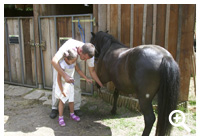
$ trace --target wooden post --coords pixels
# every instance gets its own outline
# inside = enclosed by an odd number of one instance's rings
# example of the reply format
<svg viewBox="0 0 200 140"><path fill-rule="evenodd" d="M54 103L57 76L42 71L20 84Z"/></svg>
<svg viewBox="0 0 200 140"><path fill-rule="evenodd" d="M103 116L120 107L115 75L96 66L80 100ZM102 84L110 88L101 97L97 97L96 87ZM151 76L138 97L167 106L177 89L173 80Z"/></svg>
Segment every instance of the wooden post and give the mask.
<svg viewBox="0 0 200 140"><path fill-rule="evenodd" d="M183 4L182 7L182 21L181 34L180 51L180 55L179 64L181 72L181 77L180 96L180 101L188 101L189 93L190 76L190 68L192 65L190 59L192 54L194 37L194 33L195 17L195 13L196 9L195 5L189 4Z"/></svg>
<svg viewBox="0 0 200 140"><path fill-rule="evenodd" d="M157 4L154 4L153 7L153 21L152 34L152 44L155 44L156 42L156 31L157 17L156 19L157 15Z"/></svg>
<svg viewBox="0 0 200 140"><path fill-rule="evenodd" d="M106 31L107 26L106 23L107 25L106 19L107 21L107 15L106 17L107 13L107 5L105 4L99 4L98 7L98 22L99 20L98 24L99 26L98 27L98 31Z"/></svg>
<svg viewBox="0 0 200 140"><path fill-rule="evenodd" d="M166 5L164 4L158 4L157 7L157 17L156 32L156 45L160 45L160 46L164 47L165 43L164 45L165 39L165 31L166 15Z"/></svg>
<svg viewBox="0 0 200 140"><path fill-rule="evenodd" d="M98 32L98 25L99 27L98 22L98 5L97 4L93 4L93 15L95 19L96 24L95 22L96 26L93 27L93 31L94 33Z"/></svg>
<svg viewBox="0 0 200 140"><path fill-rule="evenodd" d="M33 4L33 8L34 20L34 31L35 39L35 43L40 43L39 38L39 28L38 21L38 17L40 14L40 5L38 4ZM39 47L36 47L36 58L37 72L37 76L38 84L39 88L42 88L42 83L43 85L42 78L42 73L41 64L40 49Z"/></svg>
<svg viewBox="0 0 200 140"><path fill-rule="evenodd" d="M142 35L143 23L143 19L144 5L142 4L136 4L138 5L134 5L134 31L133 35L134 33L133 38L133 47L134 47L138 46L142 44Z"/></svg>
<svg viewBox="0 0 200 140"><path fill-rule="evenodd" d="M129 4L122 4L121 7L121 12L122 10L121 15L121 22L120 20L121 24L121 32L118 33L121 34L121 42L127 46L130 47L130 26L131 20L130 22L131 18L130 20L131 12L130 13L131 9L131 5Z"/></svg>
<svg viewBox="0 0 200 140"><path fill-rule="evenodd" d="M148 4L147 7L147 13L146 17L147 15L146 19L147 17L146 21L147 19L146 26L146 30L145 35L146 33L145 40L145 44L152 44L152 40L153 26L153 4Z"/></svg>
<svg viewBox="0 0 200 140"><path fill-rule="evenodd" d="M178 37L178 20L179 8L178 4L174 4L170 5L170 18L169 25L168 40L168 50L172 55L175 60L176 58L177 45Z"/></svg>

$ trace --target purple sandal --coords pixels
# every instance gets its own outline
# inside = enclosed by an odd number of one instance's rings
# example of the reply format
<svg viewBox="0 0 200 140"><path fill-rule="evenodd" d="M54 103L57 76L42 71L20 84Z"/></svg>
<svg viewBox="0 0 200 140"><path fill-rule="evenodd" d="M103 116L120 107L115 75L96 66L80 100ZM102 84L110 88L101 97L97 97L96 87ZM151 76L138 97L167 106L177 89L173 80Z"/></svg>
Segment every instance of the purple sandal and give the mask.
<svg viewBox="0 0 200 140"><path fill-rule="evenodd" d="M58 119L60 127L61 126L65 126L64 118L62 117Z"/></svg>
<svg viewBox="0 0 200 140"><path fill-rule="evenodd" d="M80 118L73 113L74 114L70 114L70 118L73 120L78 121L76 122L80 121Z"/></svg>

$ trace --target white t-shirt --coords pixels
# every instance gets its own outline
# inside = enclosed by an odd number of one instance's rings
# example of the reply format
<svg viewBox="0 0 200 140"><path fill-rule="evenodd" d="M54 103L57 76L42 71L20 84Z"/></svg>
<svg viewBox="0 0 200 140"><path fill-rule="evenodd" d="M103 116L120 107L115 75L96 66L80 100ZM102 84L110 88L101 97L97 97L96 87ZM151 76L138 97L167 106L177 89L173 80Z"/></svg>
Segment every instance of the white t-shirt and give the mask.
<svg viewBox="0 0 200 140"><path fill-rule="evenodd" d="M76 63L74 63L70 65L67 64L64 59L61 59L59 62L59 63L61 67L65 72L67 74L72 77L74 76L75 67ZM64 78L63 77L61 78L63 82L65 82Z"/></svg>
<svg viewBox="0 0 200 140"><path fill-rule="evenodd" d="M59 60L59 63L61 67L63 70L67 69L71 69L75 68L76 63L74 63L70 65L67 64L63 58L60 62Z"/></svg>
<svg viewBox="0 0 200 140"><path fill-rule="evenodd" d="M61 60L63 58L64 52L65 52L70 49L76 49L76 48L81 46L81 48L84 44L85 43L72 39L70 39L64 43L59 49L57 53L54 55L58 58L57 59ZM94 67L94 57L91 58L86 61L86 62L89 68L90 67ZM77 63L80 63L82 61L84 60L81 60L79 54L78 56Z"/></svg>

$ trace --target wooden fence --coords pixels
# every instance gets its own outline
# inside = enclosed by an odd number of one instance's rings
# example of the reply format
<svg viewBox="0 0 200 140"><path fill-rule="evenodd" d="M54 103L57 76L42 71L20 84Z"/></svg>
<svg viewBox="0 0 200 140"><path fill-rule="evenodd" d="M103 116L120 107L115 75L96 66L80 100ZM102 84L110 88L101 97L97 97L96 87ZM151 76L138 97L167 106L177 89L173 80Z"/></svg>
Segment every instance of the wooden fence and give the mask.
<svg viewBox="0 0 200 140"><path fill-rule="evenodd" d="M31 48L29 44L30 40L34 40L33 23L33 19L32 17L28 18L7 18L5 21L5 28L4 32L5 36L4 41L4 81L8 81L12 83L17 83L19 84L32 86L36 87L37 82L36 63L36 57L35 48ZM15 37L15 42L11 42L13 37Z"/></svg>
<svg viewBox="0 0 200 140"><path fill-rule="evenodd" d="M51 88L53 83L53 67L51 64L52 57L54 56L57 50L61 45L63 40L70 38L73 38L80 41L83 41L80 34L78 27L78 23L76 22L72 23L72 20L81 20L90 19L90 16L77 16L72 18L72 16L63 16L55 17L57 16L48 17L44 17L46 16L42 17L41 18L41 29L40 33L42 41L46 42L46 48L43 52L42 50L43 58L43 73L44 77L43 82L44 86L48 88ZM81 25L85 32L85 41L89 43L91 36L91 23L89 22L80 22ZM85 61L80 63L80 68L86 76L90 77L89 71L87 66L86 65ZM83 81L81 83L81 87L83 91L90 92L91 88L91 86L85 83L87 82ZM72 26L73 23L73 27ZM56 48L57 45L57 49Z"/></svg>
<svg viewBox="0 0 200 140"><path fill-rule="evenodd" d="M4 81L7 83L15 84L24 86L37 87L37 79L36 66L37 68L36 60L36 49L39 48L40 50L39 54L37 54L37 58L38 60L40 55L42 72L37 74L42 76L42 84L45 89L51 89L53 82L53 67L51 63L52 58L63 43L69 38L73 38L77 40L83 41L80 34L78 27L78 22L73 22L73 20L80 20L80 23L80 24L85 32L85 41L88 42L90 41L92 29L92 22L82 22L81 20L91 19L91 15L88 14L76 16L78 15L44 16L40 16L38 24L39 28L39 35L40 43L35 43L34 34L33 17L27 18L19 18L21 17L13 18L5 18L5 28L4 32L5 36L4 41ZM85 60L80 64L80 68L86 76L90 77L89 71L86 65ZM81 84L82 91L87 92L91 92L91 85L86 84L86 82L82 79ZM18 40L18 42L12 43L9 36L15 36Z"/></svg>
<svg viewBox="0 0 200 140"><path fill-rule="evenodd" d="M93 16L96 20L96 26L93 26L95 32L102 30L103 31L107 31L124 44L129 47L134 47L143 44L155 44L160 45L169 50L169 51L180 66L181 74L181 82L180 101L187 101L188 98L190 78L191 70L190 72L191 63L195 21L196 11L196 5L190 5L186 4L182 5L170 4L171 5L157 4L118 4L120 5L112 4L93 5ZM4 41L4 81L10 81L24 85L26 84L31 85L37 85L39 78L43 77L43 83L48 87L52 87L52 67L50 61L56 51L56 44L58 49L60 45L60 37L72 37L78 40L82 41L77 24L72 22L72 17L41 17L39 22L40 26L39 33L34 33L38 29L33 29L39 23L34 21L39 18L22 19L15 18L11 19L6 19L4 32L5 36ZM39 52L36 47L40 45L35 44L32 48L31 45L30 40L34 40L34 36L38 41L38 34L40 37L40 44L43 40L46 44L46 49ZM92 31L90 23L80 22L85 31L86 42L89 42L90 38L90 32ZM9 43L8 36L11 35L18 35L20 39L19 44L15 44ZM85 82L81 82L83 90L89 91L90 87ZM85 74L89 76L87 67L86 67L84 62L81 67ZM42 68L43 72L37 69L41 67L38 62L43 60ZM107 87L111 90L115 87L110 83ZM74 19L85 19L89 17L74 17Z"/></svg>
<svg viewBox="0 0 200 140"><path fill-rule="evenodd" d="M129 47L134 47L143 44L156 44L161 46L165 48L172 54L174 58L178 63L180 67L181 73L181 82L180 97L180 101L187 101L188 97L191 72L190 70L191 64L191 58L193 47L194 34L194 30L196 11L196 5L184 4L183 5L171 4L165 5L167 4L118 4L120 5L112 4L106 5L94 5L94 16L97 20L99 26L94 28L95 32L102 30L107 31L124 44ZM111 91L114 88L112 84L109 84L108 87Z"/></svg>

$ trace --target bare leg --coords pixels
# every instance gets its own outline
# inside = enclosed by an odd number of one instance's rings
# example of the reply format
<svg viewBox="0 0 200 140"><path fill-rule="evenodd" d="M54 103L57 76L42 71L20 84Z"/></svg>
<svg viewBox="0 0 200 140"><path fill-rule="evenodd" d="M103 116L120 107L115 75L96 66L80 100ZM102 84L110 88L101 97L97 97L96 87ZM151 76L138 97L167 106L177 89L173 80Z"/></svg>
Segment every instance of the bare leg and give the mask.
<svg viewBox="0 0 200 140"><path fill-rule="evenodd" d="M70 113L74 113L74 102L69 102L69 105Z"/></svg>
<svg viewBox="0 0 200 140"><path fill-rule="evenodd" d="M80 118L74 114L74 102L69 102L70 114L70 118L76 121L80 121Z"/></svg>
<svg viewBox="0 0 200 140"><path fill-rule="evenodd" d="M59 101L59 116L63 116L64 103L60 100Z"/></svg>

